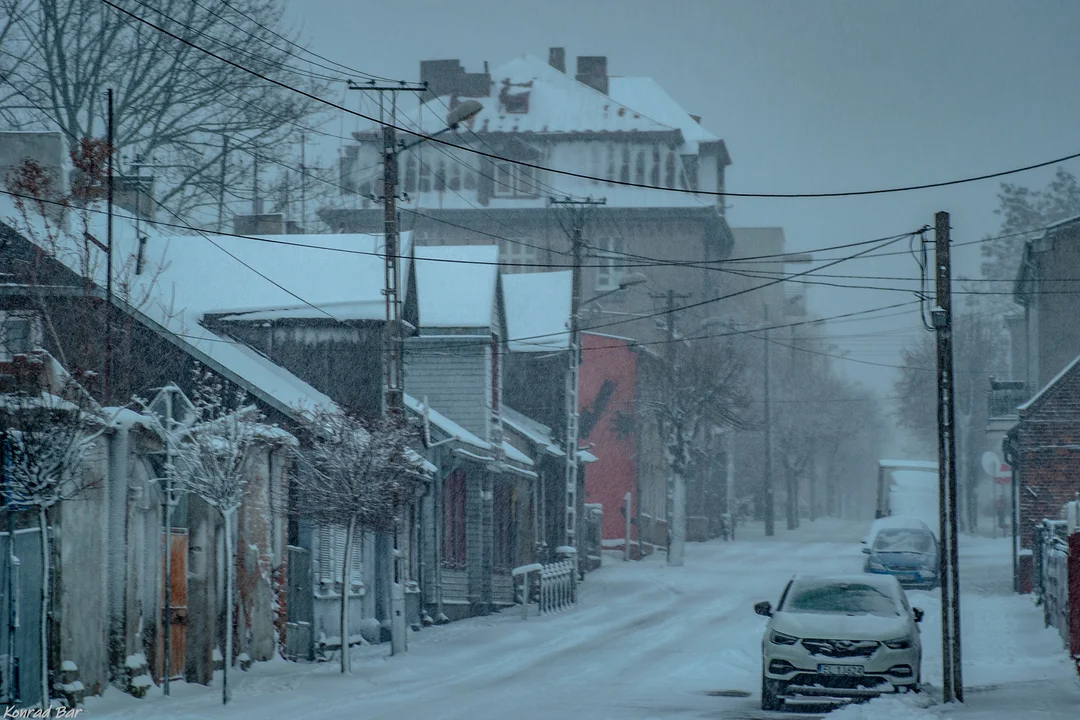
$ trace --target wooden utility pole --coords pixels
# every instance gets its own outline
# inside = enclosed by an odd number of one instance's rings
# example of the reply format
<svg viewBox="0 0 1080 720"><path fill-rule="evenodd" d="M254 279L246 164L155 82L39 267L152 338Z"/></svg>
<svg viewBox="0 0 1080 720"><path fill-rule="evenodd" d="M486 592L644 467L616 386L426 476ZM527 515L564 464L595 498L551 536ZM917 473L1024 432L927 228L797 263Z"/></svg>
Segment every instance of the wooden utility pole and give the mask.
<svg viewBox="0 0 1080 720"><path fill-rule="evenodd" d="M113 292L113 220L114 198L114 145L115 139L113 91L110 87L107 91L107 225L106 259L105 326L104 351L105 355L103 386L105 404L111 403L113 364L112 341L112 315L111 308Z"/></svg>
<svg viewBox="0 0 1080 720"><path fill-rule="evenodd" d="M306 220L306 182L307 178L306 165L306 134L302 132L300 136L301 142L300 173L300 224L302 232L308 232Z"/></svg>
<svg viewBox="0 0 1080 720"><path fill-rule="evenodd" d="M935 214L935 246L936 304L931 313L937 338L939 467L939 501L942 628L943 702L963 702L959 590L958 545L955 413L951 299L950 216L946 211Z"/></svg>
<svg viewBox="0 0 1080 720"><path fill-rule="evenodd" d="M764 427L764 476L762 486L762 502L766 536L775 536L773 471L772 463L771 408L770 350L769 309L767 302L764 306L763 352L764 395L763 399L764 411L763 423Z"/></svg>
<svg viewBox="0 0 1080 720"><path fill-rule="evenodd" d="M403 358L404 336L402 332L399 265L400 255L397 210L398 156L401 150L396 134L396 92L424 92L426 86L403 84L390 86L378 86L373 82L366 86L358 86L350 81L347 87L351 90L370 90L380 92L380 101L384 92L390 92L393 99L389 122L382 123L383 147L384 265L384 293L386 310L384 370L384 412L389 416L404 419L404 379ZM385 605L390 623L392 656L407 652L407 628L405 614L404 571L402 558L398 549L402 539L400 525L390 535L389 542L383 537L376 537L376 553L390 558L390 572L383 585L384 589L379 595L379 601ZM342 638L347 638L346 629L342 627Z"/></svg>
<svg viewBox="0 0 1080 720"><path fill-rule="evenodd" d="M577 507L579 419L578 395L579 370L581 359L580 320L581 294L581 269L583 253L583 228L587 210L593 206L606 205L606 199L575 199L567 197L550 199L551 206L568 206L572 208L573 222L570 240L572 245L572 281L569 344L565 390L566 418L566 463L565 468L566 498L562 536L563 544L580 551L578 527ZM574 555L575 570L574 577L578 575L579 561L577 551Z"/></svg>
<svg viewBox="0 0 1080 720"><path fill-rule="evenodd" d="M225 196L227 169L227 159L229 151L229 136L223 133L222 138L222 148L218 195L218 232L222 232L224 228Z"/></svg>

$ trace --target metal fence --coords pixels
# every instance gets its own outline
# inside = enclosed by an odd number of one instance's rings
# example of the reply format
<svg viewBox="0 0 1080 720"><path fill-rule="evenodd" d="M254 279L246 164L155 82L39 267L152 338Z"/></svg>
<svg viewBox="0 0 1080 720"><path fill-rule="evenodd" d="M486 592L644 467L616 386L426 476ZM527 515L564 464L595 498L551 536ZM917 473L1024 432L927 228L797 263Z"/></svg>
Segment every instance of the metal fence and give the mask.
<svg viewBox="0 0 1080 720"><path fill-rule="evenodd" d="M1036 526L1034 556L1035 581L1034 585L1037 598L1043 609L1045 626L1055 627L1066 644L1070 643L1069 606L1069 544L1062 536L1066 529L1066 524L1061 521L1044 520Z"/></svg>
<svg viewBox="0 0 1080 720"><path fill-rule="evenodd" d="M515 592L517 601L521 604L523 617L527 617L527 608L530 603L536 602L540 614L558 612L569 608L575 604L574 560L563 560L552 563L521 566L511 571L515 581Z"/></svg>
<svg viewBox="0 0 1080 720"><path fill-rule="evenodd" d="M15 563L11 562L8 532L0 532L0 619L0 704L27 708L41 702L41 645L40 641L42 570L40 529L16 530L14 548ZM10 586L14 592L7 592ZM15 611L12 615L12 601Z"/></svg>

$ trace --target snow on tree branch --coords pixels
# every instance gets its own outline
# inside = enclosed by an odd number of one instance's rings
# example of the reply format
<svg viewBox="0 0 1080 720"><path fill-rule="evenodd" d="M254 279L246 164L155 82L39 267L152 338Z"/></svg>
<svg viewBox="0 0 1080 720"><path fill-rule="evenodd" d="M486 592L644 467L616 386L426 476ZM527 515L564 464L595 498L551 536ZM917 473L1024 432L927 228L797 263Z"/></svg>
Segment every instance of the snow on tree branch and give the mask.
<svg viewBox="0 0 1080 720"><path fill-rule="evenodd" d="M21 391L0 395L0 427L6 433L10 452L8 459L8 481L4 489L13 505L31 508L49 508L63 501L77 497L92 486L92 480L84 471L86 463L94 458L96 441L108 425L96 410L85 410L60 396L47 392L34 393Z"/></svg>
<svg viewBox="0 0 1080 720"><path fill-rule="evenodd" d="M420 458L409 447L418 441L416 429L392 417L366 421L346 411L317 410L311 416L306 428L311 439L310 446L299 453L301 504L295 511L318 521L330 524L349 525L353 519L362 530L392 531L399 510L406 503L423 472Z"/></svg>

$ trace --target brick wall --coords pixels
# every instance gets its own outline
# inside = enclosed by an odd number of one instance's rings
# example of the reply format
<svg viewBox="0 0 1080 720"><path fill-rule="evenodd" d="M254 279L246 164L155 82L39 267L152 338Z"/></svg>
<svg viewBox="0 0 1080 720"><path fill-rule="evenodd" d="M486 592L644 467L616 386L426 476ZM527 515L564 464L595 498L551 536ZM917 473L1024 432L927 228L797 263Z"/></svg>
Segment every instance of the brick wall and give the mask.
<svg viewBox="0 0 1080 720"><path fill-rule="evenodd" d="M1062 506L1068 501L1076 499L1076 493L1080 492L1080 363L1074 363L1051 385L1046 388L1029 407L1020 412L1020 423L1014 432L1018 457L1020 540L1022 549L1032 547L1034 525L1043 518L1059 519Z"/></svg>

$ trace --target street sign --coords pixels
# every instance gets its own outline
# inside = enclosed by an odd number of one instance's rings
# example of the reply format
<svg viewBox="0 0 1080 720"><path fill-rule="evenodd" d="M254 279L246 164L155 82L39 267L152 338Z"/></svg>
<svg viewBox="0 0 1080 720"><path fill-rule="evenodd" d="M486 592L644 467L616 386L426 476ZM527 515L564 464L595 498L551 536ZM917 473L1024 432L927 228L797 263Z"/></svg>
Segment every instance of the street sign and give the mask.
<svg viewBox="0 0 1080 720"><path fill-rule="evenodd" d="M999 485L1007 485L1011 483L1012 479L1012 471L1011 466L1005 463L1000 463L999 468L995 476L995 483Z"/></svg>

